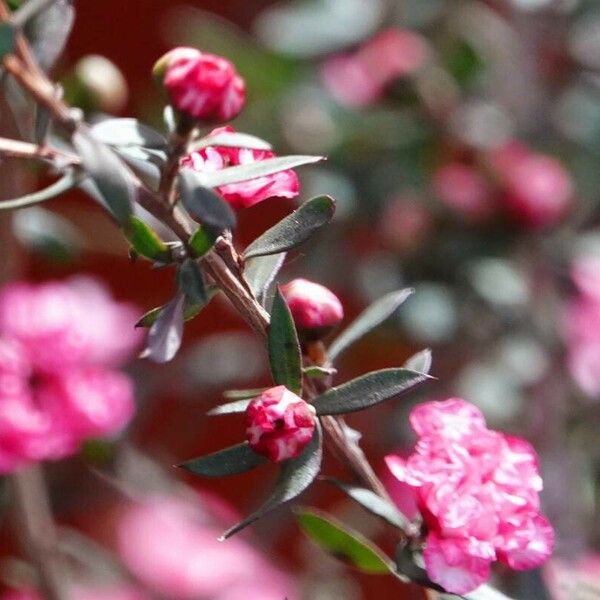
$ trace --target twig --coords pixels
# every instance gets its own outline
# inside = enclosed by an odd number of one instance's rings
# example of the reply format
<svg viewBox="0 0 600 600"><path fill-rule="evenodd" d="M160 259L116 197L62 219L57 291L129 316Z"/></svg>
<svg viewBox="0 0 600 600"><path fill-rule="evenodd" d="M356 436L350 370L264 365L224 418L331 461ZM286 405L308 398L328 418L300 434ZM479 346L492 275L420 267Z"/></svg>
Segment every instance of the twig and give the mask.
<svg viewBox="0 0 600 600"><path fill-rule="evenodd" d="M0 156L31 159L44 160L54 162L59 162L64 165L79 165L81 161L78 156L58 150L49 146L42 146L22 141L5 138L0 138Z"/></svg>

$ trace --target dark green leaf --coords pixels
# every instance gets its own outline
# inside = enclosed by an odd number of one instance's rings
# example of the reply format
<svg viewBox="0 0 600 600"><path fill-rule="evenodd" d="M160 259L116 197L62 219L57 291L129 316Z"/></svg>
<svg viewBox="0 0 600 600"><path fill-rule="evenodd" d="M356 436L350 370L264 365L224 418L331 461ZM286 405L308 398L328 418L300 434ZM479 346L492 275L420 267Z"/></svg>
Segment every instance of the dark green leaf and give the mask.
<svg viewBox="0 0 600 600"><path fill-rule="evenodd" d="M163 151L159 150L144 148L137 146L114 146L113 148L118 155L133 169L148 188L155 191L159 190L162 169L166 160L166 155Z"/></svg>
<svg viewBox="0 0 600 600"><path fill-rule="evenodd" d="M231 402L217 406L207 412L207 415L211 416L215 416L229 414L237 414L245 412L252 399L260 394L256 394L249 398L242 399Z"/></svg>
<svg viewBox="0 0 600 600"><path fill-rule="evenodd" d="M328 349L328 355L332 361L336 358L350 346L367 333L391 316L404 301L413 293L413 289L408 288L389 293L372 304L359 315L334 341Z"/></svg>
<svg viewBox="0 0 600 600"><path fill-rule="evenodd" d="M410 369L417 372L429 374L431 368L432 362L432 354L430 349L425 349L415 354L408 359L404 364L404 368Z"/></svg>
<svg viewBox="0 0 600 600"><path fill-rule="evenodd" d="M45 13L48 9L56 0L29 0L22 5L11 15L11 22L18 28L23 28L30 20L35 18L42 13Z"/></svg>
<svg viewBox="0 0 600 600"><path fill-rule="evenodd" d="M231 400L237 400L250 399L254 398L258 396L264 391L269 388L252 388L254 389L228 390L223 393L224 397Z"/></svg>
<svg viewBox="0 0 600 600"><path fill-rule="evenodd" d="M304 367L302 371L305 375L310 378L322 378L326 377L331 376L337 373L337 370L333 368L327 368L315 366Z"/></svg>
<svg viewBox="0 0 600 600"><path fill-rule="evenodd" d="M394 505L368 489L360 487L334 479L327 480L343 491L351 498L371 513L382 518L392 525L404 531L410 530L410 524L408 520Z"/></svg>
<svg viewBox="0 0 600 600"><path fill-rule="evenodd" d="M259 150L271 150L271 145L267 142L255 136L239 132L233 132L223 131L213 135L213 133L192 143L189 148L190 152L200 150L206 147L215 146L241 148L247 148Z"/></svg>
<svg viewBox="0 0 600 600"><path fill-rule="evenodd" d="M245 265L244 275L256 297L263 306L265 305L265 297L270 285L275 279L285 260L286 252L282 253L257 257L248 260Z"/></svg>
<svg viewBox="0 0 600 600"><path fill-rule="evenodd" d="M166 138L157 131L133 118L116 118L114 119L107 119L94 125L91 129L95 137L102 142L106 144L118 146L141 146L153 148L166 148L167 144Z"/></svg>
<svg viewBox="0 0 600 600"><path fill-rule="evenodd" d="M269 175L303 165L318 162L325 159L319 156L282 156L237 166L229 167L221 170L210 172L198 173L200 184L206 187L213 188L224 185L241 182L260 177Z"/></svg>
<svg viewBox="0 0 600 600"><path fill-rule="evenodd" d="M165 305L152 309L143 315L140 320L136 323L135 327L151 327L155 323L162 310L167 306ZM191 304L186 302L184 305L184 309L183 313L184 317L184 321L189 321L198 315L206 305L206 303L202 304ZM219 292L218 288L209 287L207 291L208 302Z"/></svg>
<svg viewBox="0 0 600 600"><path fill-rule="evenodd" d="M105 204L120 224L126 225L129 221L132 213L132 203L135 199L136 193L134 182L130 173L127 168L114 152L105 145L96 140L87 130L80 127L73 135L72 140L86 170L92 178L101 194Z"/></svg>
<svg viewBox="0 0 600 600"><path fill-rule="evenodd" d="M183 168L179 175L179 184L182 202L191 215L199 219L204 226L216 232L234 228L236 224L235 214L229 205L215 192L207 187L203 186L198 173L190 168Z"/></svg>
<svg viewBox="0 0 600 600"><path fill-rule="evenodd" d="M267 459L258 454L251 449L247 441L224 449L208 455L190 460L179 465L178 466L197 475L208 477L219 477L238 474L248 471L258 466L267 462Z"/></svg>
<svg viewBox="0 0 600 600"><path fill-rule="evenodd" d="M190 304L206 304L207 300L206 290L201 272L196 262L192 259L187 258L180 266L177 273L179 289L183 293Z"/></svg>
<svg viewBox="0 0 600 600"><path fill-rule="evenodd" d="M320 425L317 420L313 438L297 458L287 460L282 465L281 471L272 494L266 503L248 517L225 532L220 539L225 539L229 537L283 504L299 496L314 480L319 473L322 457L322 435Z"/></svg>
<svg viewBox="0 0 600 600"><path fill-rule="evenodd" d="M276 290L271 315L271 320L268 331L268 352L271 371L273 379L276 384L283 385L296 394L300 394L302 381L301 362L301 353L297 334L291 313L280 291Z"/></svg>
<svg viewBox="0 0 600 600"><path fill-rule="evenodd" d="M203 227L199 227L190 238L188 243L193 252L196 257L200 257L207 253L213 246L217 236L212 232Z"/></svg>
<svg viewBox="0 0 600 600"><path fill-rule="evenodd" d="M61 195L76 187L85 179L86 175L80 172L73 170L68 170L60 179L42 190L17 198L4 200L0 201L0 210L15 209L31 206L51 199Z"/></svg>
<svg viewBox="0 0 600 600"><path fill-rule="evenodd" d="M359 533L341 523L328 514L311 508L298 513L297 517L300 527L308 537L328 553L363 572L371 574L387 574L394 571L394 565L383 552Z"/></svg>
<svg viewBox="0 0 600 600"><path fill-rule="evenodd" d="M159 237L155 231L150 228L147 224L136 216L132 216L129 223L124 228L124 232L126 237L136 252L141 255L151 260L168 262L170 256L169 251L167 246Z"/></svg>
<svg viewBox="0 0 600 600"><path fill-rule="evenodd" d="M352 380L339 386L332 388L317 398L314 403L318 415L324 415L343 414L361 410L373 406L409 390L428 379L428 375L402 368L392 368L372 372Z"/></svg>
<svg viewBox="0 0 600 600"><path fill-rule="evenodd" d="M0 23L0 61L5 55L10 54L14 51L15 39L15 30L10 23Z"/></svg>
<svg viewBox="0 0 600 600"><path fill-rule="evenodd" d="M179 294L161 310L157 318L149 330L147 347L140 356L142 358L149 358L155 362L162 363L170 361L176 354L181 344L183 333L183 314L184 296Z"/></svg>
<svg viewBox="0 0 600 600"><path fill-rule="evenodd" d="M335 210L335 201L326 195L312 199L301 205L298 209L265 232L247 247L244 253L244 258L275 254L289 250L301 244L311 237L314 232L332 220Z"/></svg>

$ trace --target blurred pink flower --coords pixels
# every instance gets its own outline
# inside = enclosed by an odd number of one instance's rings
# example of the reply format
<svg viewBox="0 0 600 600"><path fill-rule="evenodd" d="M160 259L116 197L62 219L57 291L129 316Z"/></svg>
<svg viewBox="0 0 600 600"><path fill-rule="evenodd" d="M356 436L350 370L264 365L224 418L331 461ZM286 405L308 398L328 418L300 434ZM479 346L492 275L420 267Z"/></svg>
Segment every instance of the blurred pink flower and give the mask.
<svg viewBox="0 0 600 600"><path fill-rule="evenodd" d="M342 104L352 107L361 107L369 105L378 99L389 85L399 78L412 74L422 68L429 56L429 49L425 39L412 31L394 28L382 32L366 42L354 53L333 56L325 62L322 68L322 75L324 83L336 100Z"/></svg>
<svg viewBox="0 0 600 600"><path fill-rule="evenodd" d="M178 498L156 497L141 503L131 506L122 518L118 527L118 546L121 557L132 573L153 591L165 597L184 600L205 597L214 600L236 600L240 598L259 598L266 600L279 600L286 597L291 600L296 597L293 582L266 562L251 546L238 538L221 542L217 539L220 532L211 525L200 521L198 508ZM261 590L253 596L249 590Z"/></svg>
<svg viewBox="0 0 600 600"><path fill-rule="evenodd" d="M176 109L189 115L196 120L219 122L231 120L239 114L245 103L245 82L239 75L231 62L219 56L201 52L194 48L180 47L172 50L159 60L154 73L163 78L163 84L170 98L172 104Z"/></svg>
<svg viewBox="0 0 600 600"><path fill-rule="evenodd" d="M133 328L139 314L132 305L115 302L100 283L89 278L79 277L60 283L55 282L37 285L18 283L7 285L0 293L0 443L0 472L9 472L30 461L62 458L77 451L82 441L88 438L116 433L127 424L134 410L132 385L128 377L111 369L131 355L140 340L141 334Z"/></svg>
<svg viewBox="0 0 600 600"><path fill-rule="evenodd" d="M450 592L461 594L471 591L487 580L491 563L496 559L515 569L528 569L541 565L550 555L553 544L553 531L547 520L539 512L539 492L542 488L536 453L526 441L487 429L483 415L477 408L460 399L450 399L442 402L428 402L417 407L411 412L410 423L419 437L414 453L406 459L394 455L386 456L386 463L395 477L413 488L419 510L423 516L428 532L424 554L426 568L430 578Z"/></svg>
<svg viewBox="0 0 600 600"><path fill-rule="evenodd" d="M543 572L544 581L552 600L583 600L588 598L592 600L600 595L600 555L589 553L575 559L553 558L544 565Z"/></svg>
<svg viewBox="0 0 600 600"><path fill-rule="evenodd" d="M246 208L272 197L278 197L293 198L299 194L299 183L296 173L290 169L236 183L219 186L216 191L236 210ZM243 148L221 147L210 147L193 152L181 160L182 166L191 168L199 172L214 172L230 166L246 165L261 161L276 156L272 151ZM210 135L217 134L221 132L235 132L233 128L228 126L214 130Z"/></svg>
<svg viewBox="0 0 600 600"><path fill-rule="evenodd" d="M251 401L246 411L246 435L251 448L258 453L266 456L272 461L277 463L298 456L310 441L313 435L315 426L315 412L313 407L284 386L278 386L264 391L259 397Z"/></svg>
<svg viewBox="0 0 600 600"><path fill-rule="evenodd" d="M148 595L133 586L125 585L113 586L95 587L87 586L74 586L68 593L69 600L148 600ZM0 600L43 600L43 596L36 590L32 589L12 589L5 592L0 596Z"/></svg>

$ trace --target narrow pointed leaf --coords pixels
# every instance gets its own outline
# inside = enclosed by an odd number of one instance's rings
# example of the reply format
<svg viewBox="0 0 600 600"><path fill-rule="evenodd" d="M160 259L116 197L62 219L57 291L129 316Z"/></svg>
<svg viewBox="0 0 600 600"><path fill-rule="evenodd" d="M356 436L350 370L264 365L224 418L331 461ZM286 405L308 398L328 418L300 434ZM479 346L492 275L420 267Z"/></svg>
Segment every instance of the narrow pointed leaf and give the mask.
<svg viewBox="0 0 600 600"><path fill-rule="evenodd" d="M183 463L178 466L194 474L206 477L219 477L233 475L245 472L267 462L267 459L258 454L251 449L247 441L224 449L208 455L190 460Z"/></svg>
<svg viewBox="0 0 600 600"><path fill-rule="evenodd" d="M192 259L185 259L178 269L177 278L180 291L184 294L189 303L193 305L205 305L207 302L207 295L203 279L202 274L196 262Z"/></svg>
<svg viewBox="0 0 600 600"><path fill-rule="evenodd" d="M151 260L162 261L169 261L170 254L167 246L153 229L143 221L134 215L130 221L124 228L125 235L132 246L137 253Z"/></svg>
<svg viewBox="0 0 600 600"><path fill-rule="evenodd" d="M102 142L106 144L118 146L141 146L153 148L167 148L167 141L165 137L157 131L133 118L116 118L114 119L107 119L96 124L91 129L95 137Z"/></svg>
<svg viewBox="0 0 600 600"><path fill-rule="evenodd" d="M398 395L409 390L428 379L428 375L402 368L392 368L372 372L329 390L314 400L314 405L318 415L330 415L350 413L368 408Z"/></svg>
<svg viewBox="0 0 600 600"><path fill-rule="evenodd" d="M303 373L310 378L322 378L334 375L337 373L337 370L333 368L327 368L316 366L310 366L302 369Z"/></svg>
<svg viewBox="0 0 600 600"><path fill-rule="evenodd" d="M296 458L285 461L282 465L281 471L272 494L266 503L248 517L225 532L220 539L225 539L246 527L283 504L292 500L301 494L314 481L320 470L322 458L322 435L320 425L317 420L313 437L302 453Z"/></svg>
<svg viewBox="0 0 600 600"><path fill-rule="evenodd" d="M236 224L235 214L229 205L214 191L203 185L198 173L189 168L183 168L179 175L179 184L181 195L181 199L185 207L192 216L198 218L204 226L217 232L234 228Z"/></svg>
<svg viewBox="0 0 600 600"><path fill-rule="evenodd" d="M410 369L419 372L429 374L432 364L432 353L430 349L425 349L415 354L408 359L404 364L404 368Z"/></svg>
<svg viewBox="0 0 600 600"><path fill-rule="evenodd" d="M230 167L217 171L198 174L201 179L202 185L212 188L233 183L235 183L273 174L279 172L297 167L302 165L314 163L324 160L324 158L319 156L300 156L286 156L271 158L243 165Z"/></svg>
<svg viewBox="0 0 600 600"><path fill-rule="evenodd" d="M162 363L170 361L176 354L181 344L183 333L183 312L184 298L183 294L178 294L174 299L165 306L150 329L148 336L147 349L139 356L142 358L149 358L155 362Z"/></svg>
<svg viewBox="0 0 600 600"><path fill-rule="evenodd" d="M389 523L394 526L405 531L410 528L410 524L408 520L394 505L368 489L334 479L327 479L329 481L348 495L352 499L372 514L382 518Z"/></svg>
<svg viewBox="0 0 600 600"><path fill-rule="evenodd" d="M264 306L265 296L270 286L275 279L285 260L286 252L276 254L256 257L247 261L245 266L244 275L256 297Z"/></svg>
<svg viewBox="0 0 600 600"><path fill-rule="evenodd" d="M196 141L190 145L190 151L196 151L207 147L214 146L242 148L246 148L260 150L271 150L272 146L268 142L257 137L249 134L238 132L228 132L224 131L216 134L207 136Z"/></svg>
<svg viewBox="0 0 600 600"><path fill-rule="evenodd" d="M309 239L315 231L331 221L335 211L335 202L330 196L320 196L307 201L291 214L283 219L268 230L248 246L244 252L244 258L275 254L292 249Z"/></svg>
<svg viewBox="0 0 600 600"><path fill-rule="evenodd" d="M372 304L359 315L334 341L328 349L328 355L332 361L345 351L350 346L359 339L391 316L404 301L412 294L414 290L409 288L389 293Z"/></svg>
<svg viewBox="0 0 600 600"><path fill-rule="evenodd" d="M227 390L223 393L223 397L232 400L242 400L255 398L268 388L254 388L252 389L237 389Z"/></svg>
<svg viewBox="0 0 600 600"><path fill-rule="evenodd" d="M394 567L390 559L377 547L358 532L338 521L333 517L321 511L310 509L298 513L297 517L300 527L309 538L328 553L363 572L371 574L388 574L394 571Z"/></svg>
<svg viewBox="0 0 600 600"><path fill-rule="evenodd" d="M0 61L5 55L10 54L14 51L15 43L15 30L13 26L9 23L5 22L6 23L0 23Z"/></svg>
<svg viewBox="0 0 600 600"><path fill-rule="evenodd" d="M74 170L68 170L62 177L52 184L42 190L17 198L4 200L0 200L0 210L5 210L22 208L34 205L59 196L78 186L85 179L86 175Z"/></svg>
<svg viewBox="0 0 600 600"><path fill-rule="evenodd" d="M229 414L235 414L244 413L253 398L260 394L256 394L249 398L242 399L220 405L215 407L207 412L207 415L212 416L222 415Z"/></svg>
<svg viewBox="0 0 600 600"><path fill-rule="evenodd" d="M183 313L184 317L184 321L189 321L198 315L206 305L218 292L218 288L210 287L207 290L207 303L201 304L191 304L187 301L184 305L184 309ZM166 307L168 305L163 305L150 310L144 314L136 324L135 327L151 327L155 322L160 314Z"/></svg>
<svg viewBox="0 0 600 600"><path fill-rule="evenodd" d="M268 331L268 352L271 371L274 382L279 385L283 385L296 394L301 394L302 373L301 354L297 333L291 313L280 291L276 290L271 315L271 320Z"/></svg>
<svg viewBox="0 0 600 600"><path fill-rule="evenodd" d="M135 199L136 193L134 182L128 169L112 150L94 138L87 130L80 128L72 135L72 140L87 172L92 178L101 194L105 204L119 223L124 224L128 223L132 213L132 203Z"/></svg>
<svg viewBox="0 0 600 600"><path fill-rule="evenodd" d="M205 228L200 226L189 239L188 243L193 252L196 257L200 257L207 253L213 246L217 237L214 233L209 231Z"/></svg>

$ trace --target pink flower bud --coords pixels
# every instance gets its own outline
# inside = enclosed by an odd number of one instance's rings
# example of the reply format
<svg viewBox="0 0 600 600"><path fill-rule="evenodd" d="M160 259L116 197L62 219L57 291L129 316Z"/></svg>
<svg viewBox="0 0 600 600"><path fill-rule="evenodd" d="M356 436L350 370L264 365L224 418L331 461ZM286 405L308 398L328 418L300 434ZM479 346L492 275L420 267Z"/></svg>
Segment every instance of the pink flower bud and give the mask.
<svg viewBox="0 0 600 600"><path fill-rule="evenodd" d="M344 316L343 306L340 301L330 290L323 286L304 279L298 278L281 287L281 292L289 307L297 328L304 333L310 333L312 337L320 338L333 327L340 323Z"/></svg>
<svg viewBox="0 0 600 600"><path fill-rule="evenodd" d="M160 78L170 98L172 105L178 110L199 121L220 122L231 120L239 114L245 103L245 83L229 61L221 57L199 51L193 48L179 47L167 53L155 65L154 74Z"/></svg>
<svg viewBox="0 0 600 600"><path fill-rule="evenodd" d="M246 435L251 448L258 453L263 455L273 462L278 463L291 458L297 457L312 438L315 426L315 410L312 406L283 386L278 386L267 390L249 404L246 413Z"/></svg>

